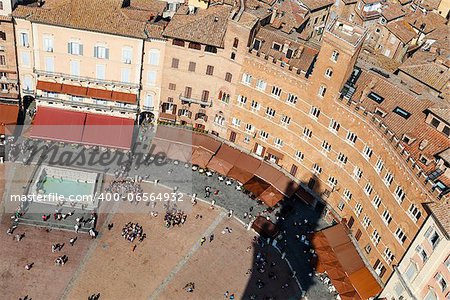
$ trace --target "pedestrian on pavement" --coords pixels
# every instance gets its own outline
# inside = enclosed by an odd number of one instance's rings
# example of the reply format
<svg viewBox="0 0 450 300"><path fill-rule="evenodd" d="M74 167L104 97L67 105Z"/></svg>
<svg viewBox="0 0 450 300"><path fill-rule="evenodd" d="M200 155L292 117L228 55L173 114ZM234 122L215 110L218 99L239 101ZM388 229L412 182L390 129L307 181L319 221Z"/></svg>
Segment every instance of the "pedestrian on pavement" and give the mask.
<svg viewBox="0 0 450 300"><path fill-rule="evenodd" d="M72 247L77 239L77 237L73 238L72 237L69 241L69 243Z"/></svg>
<svg viewBox="0 0 450 300"><path fill-rule="evenodd" d="M224 294L224 298L228 298L229 292L230 291L226 291Z"/></svg>
<svg viewBox="0 0 450 300"><path fill-rule="evenodd" d="M201 246L205 243L206 239L205 237L202 237L200 242L201 244Z"/></svg>
<svg viewBox="0 0 450 300"><path fill-rule="evenodd" d="M214 239L214 234L211 234L209 240L211 243Z"/></svg>

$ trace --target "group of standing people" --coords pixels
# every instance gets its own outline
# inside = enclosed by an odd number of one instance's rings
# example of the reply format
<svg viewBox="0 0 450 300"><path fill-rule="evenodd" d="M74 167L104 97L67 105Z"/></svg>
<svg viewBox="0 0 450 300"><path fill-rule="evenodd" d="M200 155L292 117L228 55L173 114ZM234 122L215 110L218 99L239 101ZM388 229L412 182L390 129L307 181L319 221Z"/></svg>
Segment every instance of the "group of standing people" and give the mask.
<svg viewBox="0 0 450 300"><path fill-rule="evenodd" d="M187 215L182 211L175 210L171 211L167 211L164 218L165 226L168 228L173 227L176 225L180 226L184 224L187 218Z"/></svg>
<svg viewBox="0 0 450 300"><path fill-rule="evenodd" d="M146 235L143 230L142 226L137 223L128 222L123 228L122 231L122 237L126 240L132 243L135 239L139 239L139 241L143 241L145 239Z"/></svg>

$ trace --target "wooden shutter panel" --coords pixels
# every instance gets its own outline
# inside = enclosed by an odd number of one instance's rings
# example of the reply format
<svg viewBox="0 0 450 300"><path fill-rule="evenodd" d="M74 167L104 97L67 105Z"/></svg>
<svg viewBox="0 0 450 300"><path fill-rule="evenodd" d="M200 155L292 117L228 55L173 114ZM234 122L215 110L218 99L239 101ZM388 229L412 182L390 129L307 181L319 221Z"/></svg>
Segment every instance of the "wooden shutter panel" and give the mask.
<svg viewBox="0 0 450 300"><path fill-rule="evenodd" d="M98 58L98 48L96 45L94 48L94 57L97 58Z"/></svg>
<svg viewBox="0 0 450 300"><path fill-rule="evenodd" d="M83 46L81 43L79 46L79 54L82 55L83 55Z"/></svg>
<svg viewBox="0 0 450 300"><path fill-rule="evenodd" d="M68 46L68 53L71 54L72 54L72 46L71 48L72 45L69 41Z"/></svg>
<svg viewBox="0 0 450 300"><path fill-rule="evenodd" d="M108 59L109 59L109 48L106 48L105 53L105 58Z"/></svg>

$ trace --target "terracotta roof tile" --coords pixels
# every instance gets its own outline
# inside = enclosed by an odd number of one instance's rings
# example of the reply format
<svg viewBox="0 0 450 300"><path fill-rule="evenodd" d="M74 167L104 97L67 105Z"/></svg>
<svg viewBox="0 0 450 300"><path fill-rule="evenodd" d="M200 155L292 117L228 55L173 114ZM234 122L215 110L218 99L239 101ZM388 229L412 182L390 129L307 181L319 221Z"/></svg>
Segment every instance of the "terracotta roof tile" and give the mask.
<svg viewBox="0 0 450 300"><path fill-rule="evenodd" d="M271 25L276 28L282 28L283 32L289 33L298 28L306 21L308 20L309 11L301 7L298 3L293 0L285 0L280 4L278 8L277 15L274 22L277 22Z"/></svg>
<svg viewBox="0 0 450 300"><path fill-rule="evenodd" d="M411 25L412 26L418 29L422 27L423 25L423 31L426 35L427 34L431 32L437 28L443 26L445 26L446 22L446 19L436 13L430 12L426 14L422 13L419 9L417 11L413 13L406 16L405 18Z"/></svg>
<svg viewBox="0 0 450 300"><path fill-rule="evenodd" d="M382 15L388 22L395 19L402 17L406 15L406 11L405 10L400 4L396 3L389 3L389 4L382 8Z"/></svg>
<svg viewBox="0 0 450 300"><path fill-rule="evenodd" d="M416 34L412 27L404 20L400 20L392 22L391 22L386 25L385 26L388 30L398 38L402 43L407 44L416 36Z"/></svg>
<svg viewBox="0 0 450 300"><path fill-rule="evenodd" d="M226 32L228 18L232 7L224 5L216 5L218 6L213 6L207 9L200 10L196 13L192 14L175 14L164 31L163 35L167 37L174 38L201 43L202 44L220 47L223 47L223 39Z"/></svg>
<svg viewBox="0 0 450 300"><path fill-rule="evenodd" d="M434 170L435 166L431 164L427 166L420 162L420 157L422 154L429 158L433 158L436 154L441 152L450 147L450 139L430 125L425 123L427 109L433 106L438 100L429 95L429 98L419 98L401 87L400 83L389 80L371 71L364 70L355 85L356 89L355 93L352 99L359 102L366 110L374 113L378 109L387 114L383 117L377 116L397 138L402 139L404 134L416 139L410 144L403 143L406 149L411 156L422 168L426 172ZM384 98L382 102L378 103L368 97L371 91ZM398 107L411 114L408 118L404 118L393 111ZM428 140L428 145L422 150L418 149L423 140Z"/></svg>
<svg viewBox="0 0 450 300"><path fill-rule="evenodd" d="M331 0L298 0L302 3L311 11L312 11L328 6L332 5L335 1Z"/></svg>
<svg viewBox="0 0 450 300"><path fill-rule="evenodd" d="M84 30L115 34L139 38L145 38L147 37L144 31L147 21L153 16L160 12L165 3L157 0L148 0L150 1L136 0L132 1L132 4L140 4L140 6L122 8L123 0L104 0L100 1L84 0L46 0L40 8L34 4L24 5L19 4L13 12L13 16L17 18L24 18L32 22L61 26ZM153 9L145 11L144 7ZM143 2L147 3L143 6Z"/></svg>
<svg viewBox="0 0 450 300"><path fill-rule="evenodd" d="M309 68L319 51L310 47L303 43L295 41L287 34L273 28L269 26L265 26L260 29L256 36L262 43L260 50L264 54L272 56L276 60L281 60L291 66L306 72ZM287 58L285 53L272 48L274 42L283 46L288 45L289 49L293 50L292 58Z"/></svg>
<svg viewBox="0 0 450 300"><path fill-rule="evenodd" d="M433 202L435 203L429 203L425 205L429 208L429 209L434 217L435 217L436 221L440 223L445 231L446 231L447 237L450 233L450 204L448 203L439 203Z"/></svg>
<svg viewBox="0 0 450 300"><path fill-rule="evenodd" d="M432 53L423 51L417 51L413 57L407 60L401 65L399 66L399 70L407 74L415 79L420 81L437 91L442 91L450 81L450 69L447 67L436 62L437 54Z"/></svg>

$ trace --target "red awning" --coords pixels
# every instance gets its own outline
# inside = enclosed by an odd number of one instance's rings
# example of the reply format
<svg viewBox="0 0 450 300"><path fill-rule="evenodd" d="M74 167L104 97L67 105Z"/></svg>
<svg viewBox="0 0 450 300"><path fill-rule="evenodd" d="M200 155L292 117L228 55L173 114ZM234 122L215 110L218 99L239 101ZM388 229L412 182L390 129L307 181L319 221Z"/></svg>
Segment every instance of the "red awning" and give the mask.
<svg viewBox="0 0 450 300"><path fill-rule="evenodd" d="M277 189L272 186L269 186L265 191L258 196L259 199L264 202L267 206L272 207L277 204L277 203L283 199L283 194L278 191Z"/></svg>
<svg viewBox="0 0 450 300"><path fill-rule="evenodd" d="M14 105L0 104L0 134L5 134L6 131L9 135L10 134L7 129L5 129L6 124L7 125L14 125L17 123L19 108L17 105Z"/></svg>
<svg viewBox="0 0 450 300"><path fill-rule="evenodd" d="M270 184L265 181L257 176L253 176L251 179L244 184L244 188L249 191L255 196L257 197L263 193L266 189L270 187Z"/></svg>
<svg viewBox="0 0 450 300"><path fill-rule="evenodd" d="M61 93L62 89L62 84L60 83L49 82L43 81L38 81L37 84L36 89L45 91L50 92Z"/></svg>
<svg viewBox="0 0 450 300"><path fill-rule="evenodd" d="M222 144L217 152L210 161L207 166L207 168L213 170L218 173L224 175L228 174L232 167L239 157L240 151L226 144Z"/></svg>
<svg viewBox="0 0 450 300"><path fill-rule="evenodd" d="M112 92L113 91L100 89L88 88L87 91L87 96L93 98L107 100L112 100Z"/></svg>
<svg viewBox="0 0 450 300"><path fill-rule="evenodd" d="M193 165L197 165L201 168L206 168L207 165L211 159L213 155L213 153L200 147L196 147L192 153L191 162Z"/></svg>
<svg viewBox="0 0 450 300"><path fill-rule="evenodd" d="M62 87L62 91L63 93L75 96L85 97L87 94L87 89L86 87L71 85L63 84Z"/></svg>
<svg viewBox="0 0 450 300"><path fill-rule="evenodd" d="M160 119L165 121L169 121L174 122L176 121L176 115L167 113L160 113L159 118Z"/></svg>
<svg viewBox="0 0 450 300"><path fill-rule="evenodd" d="M176 160L184 162L189 162L191 161L192 151L192 146L178 143L174 143L172 142L167 153L167 156L169 159Z"/></svg>
<svg viewBox="0 0 450 300"><path fill-rule="evenodd" d="M134 120L125 118L115 117L96 114L87 114L82 142L88 144L115 148L126 149L126 150L130 149L133 134Z"/></svg>
<svg viewBox="0 0 450 300"><path fill-rule="evenodd" d="M280 230L278 226L269 220L261 216L256 217L256 218L252 224L252 228L258 233L265 238L274 238L278 235Z"/></svg>
<svg viewBox="0 0 450 300"><path fill-rule="evenodd" d="M85 113L66 110L43 107L38 107L36 115L33 121L31 132L31 137L45 139L67 142L76 143L80 142L82 139L83 131L83 127L86 117Z"/></svg>
<svg viewBox="0 0 450 300"><path fill-rule="evenodd" d="M134 104L136 104L137 100L137 98L136 94L128 93L113 91L112 94L112 100Z"/></svg>

